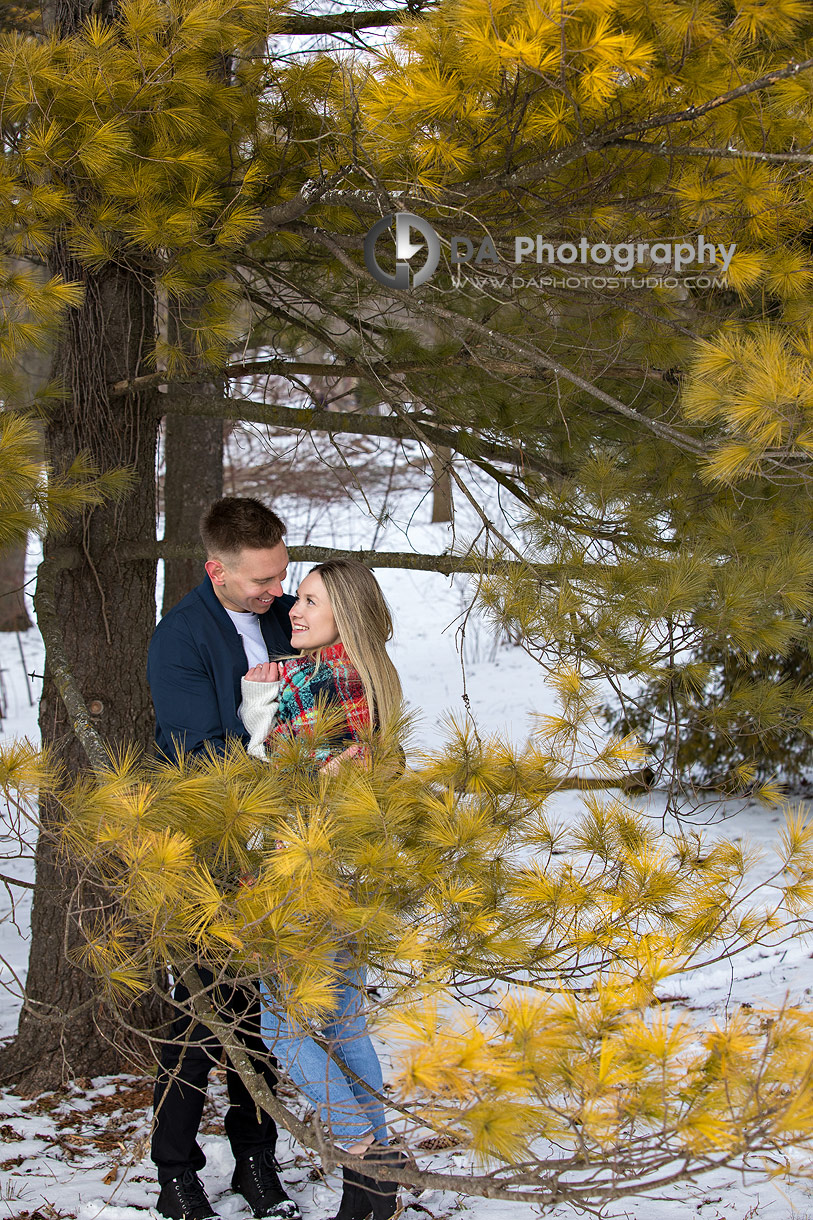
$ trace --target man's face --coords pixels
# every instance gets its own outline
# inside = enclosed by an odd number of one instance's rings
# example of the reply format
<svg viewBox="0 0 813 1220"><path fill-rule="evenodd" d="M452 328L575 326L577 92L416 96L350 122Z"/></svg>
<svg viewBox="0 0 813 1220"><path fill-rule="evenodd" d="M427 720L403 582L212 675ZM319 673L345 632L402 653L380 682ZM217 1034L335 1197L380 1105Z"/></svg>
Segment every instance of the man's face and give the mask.
<svg viewBox="0 0 813 1220"><path fill-rule="evenodd" d="M254 549L245 548L233 556L223 560L211 559L206 562L205 569L210 577L215 594L226 608L233 611L264 614L276 598L283 593L282 582L287 576L288 554L283 541L272 548Z"/></svg>

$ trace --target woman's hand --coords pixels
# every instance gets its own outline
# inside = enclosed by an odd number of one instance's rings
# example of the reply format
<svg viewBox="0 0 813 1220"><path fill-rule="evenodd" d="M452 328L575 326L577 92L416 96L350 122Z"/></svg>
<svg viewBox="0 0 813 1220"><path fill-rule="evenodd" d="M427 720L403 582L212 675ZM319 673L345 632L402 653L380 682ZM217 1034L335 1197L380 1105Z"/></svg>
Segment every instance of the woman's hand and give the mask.
<svg viewBox="0 0 813 1220"><path fill-rule="evenodd" d="M276 662L269 661L251 667L244 676L246 680L256 682L275 682L279 681L279 664Z"/></svg>
<svg viewBox="0 0 813 1220"><path fill-rule="evenodd" d="M330 775L334 775L338 772L340 765L343 761L353 759L358 757L359 764L365 769L369 769L370 765L369 759L363 751L361 744L353 744L339 754L334 756L322 765L321 770Z"/></svg>

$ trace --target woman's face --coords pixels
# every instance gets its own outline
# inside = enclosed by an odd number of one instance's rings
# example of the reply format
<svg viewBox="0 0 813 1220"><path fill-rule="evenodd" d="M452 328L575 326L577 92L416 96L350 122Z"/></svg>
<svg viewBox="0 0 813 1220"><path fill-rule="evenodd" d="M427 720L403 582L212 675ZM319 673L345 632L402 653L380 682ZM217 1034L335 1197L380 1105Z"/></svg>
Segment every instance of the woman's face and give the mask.
<svg viewBox="0 0 813 1220"><path fill-rule="evenodd" d="M289 613L292 625L292 644L296 649L311 651L339 643L339 637L330 603L321 577L318 572L311 572L299 585L294 605L290 609Z"/></svg>

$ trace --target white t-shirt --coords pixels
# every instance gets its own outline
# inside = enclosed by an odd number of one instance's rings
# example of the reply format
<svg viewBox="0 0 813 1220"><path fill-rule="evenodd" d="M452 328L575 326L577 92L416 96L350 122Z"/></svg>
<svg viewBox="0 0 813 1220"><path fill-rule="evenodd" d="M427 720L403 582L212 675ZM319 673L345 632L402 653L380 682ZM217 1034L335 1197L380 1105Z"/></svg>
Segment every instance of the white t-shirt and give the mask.
<svg viewBox="0 0 813 1220"><path fill-rule="evenodd" d="M269 657L267 646L263 637L258 615L251 612L237 612L224 607L242 639L248 663L249 668L268 661Z"/></svg>

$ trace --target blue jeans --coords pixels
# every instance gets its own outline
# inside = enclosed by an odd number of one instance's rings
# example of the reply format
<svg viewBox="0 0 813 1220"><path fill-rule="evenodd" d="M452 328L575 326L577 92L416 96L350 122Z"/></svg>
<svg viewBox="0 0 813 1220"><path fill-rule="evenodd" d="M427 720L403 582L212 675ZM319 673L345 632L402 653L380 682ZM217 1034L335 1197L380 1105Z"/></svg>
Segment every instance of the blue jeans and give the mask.
<svg viewBox="0 0 813 1220"><path fill-rule="evenodd" d="M304 1031L291 1028L284 1015L273 1010L274 1002L265 983L260 985L263 1002L261 1018L262 1037L283 1070L314 1106L319 1120L333 1142L345 1148L359 1142L372 1132L376 1141L387 1144L387 1131L383 1104L368 1093L361 1083L343 1074L344 1065L380 1094L383 1082L379 1060L368 1033L363 1009L365 997L365 971L357 969L342 974L333 1012L325 1017L318 1032L327 1045L327 1050Z"/></svg>

